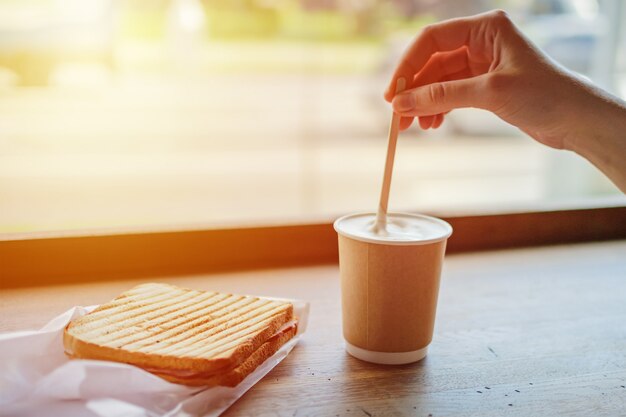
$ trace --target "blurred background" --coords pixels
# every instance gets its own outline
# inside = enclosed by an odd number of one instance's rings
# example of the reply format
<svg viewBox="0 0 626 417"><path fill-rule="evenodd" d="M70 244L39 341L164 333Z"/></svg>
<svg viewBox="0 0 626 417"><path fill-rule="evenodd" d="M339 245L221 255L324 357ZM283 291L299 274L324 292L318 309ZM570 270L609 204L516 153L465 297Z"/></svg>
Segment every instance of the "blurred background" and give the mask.
<svg viewBox="0 0 626 417"><path fill-rule="evenodd" d="M390 107L381 97L389 77L405 47L424 25L438 20L500 8L506 9L526 34L558 61L620 96L626 97L626 6L622 0L392 0L0 0L0 232L13 232L135 226L180 227L200 225L222 226L327 220L342 213L376 209L382 178ZM623 195L587 162L574 155L545 148L486 112L471 109L454 111L438 131L411 130L400 136L389 208L433 212L490 211L543 204L554 207L625 200Z"/></svg>

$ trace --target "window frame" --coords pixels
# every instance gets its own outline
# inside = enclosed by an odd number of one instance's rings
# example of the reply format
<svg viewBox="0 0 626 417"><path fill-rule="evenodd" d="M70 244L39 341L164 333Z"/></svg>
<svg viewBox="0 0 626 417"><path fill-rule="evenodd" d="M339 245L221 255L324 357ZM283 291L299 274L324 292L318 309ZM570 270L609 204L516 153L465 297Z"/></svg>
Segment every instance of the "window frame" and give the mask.
<svg viewBox="0 0 626 417"><path fill-rule="evenodd" d="M144 278L326 264L335 264L338 260L337 237L330 219L324 222L227 228L149 229L122 229L14 234L0 234L1 288L10 288ZM452 224L454 231L446 248L449 254L523 247L621 239L626 239L626 206L622 200L611 205L605 201L601 207L582 207L554 209L545 207L522 211L506 211L495 213L458 214L432 213Z"/></svg>

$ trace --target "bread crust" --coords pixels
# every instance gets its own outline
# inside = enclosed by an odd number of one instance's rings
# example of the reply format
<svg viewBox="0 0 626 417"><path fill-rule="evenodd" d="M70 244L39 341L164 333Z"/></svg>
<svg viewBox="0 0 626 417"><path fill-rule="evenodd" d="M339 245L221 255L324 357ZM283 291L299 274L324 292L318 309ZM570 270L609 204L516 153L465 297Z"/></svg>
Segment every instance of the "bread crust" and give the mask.
<svg viewBox="0 0 626 417"><path fill-rule="evenodd" d="M239 365L231 369L218 373L213 373L188 377L179 377L170 374L155 372L150 372L170 382L192 386L224 386L233 387L237 385L242 381L259 366L272 356L288 341L296 335L297 331L297 321L294 325L287 328L276 334L264 343Z"/></svg>
<svg viewBox="0 0 626 417"><path fill-rule="evenodd" d="M284 309L281 305L278 312L266 319L267 323L259 330L252 333L241 343L236 346L209 358L143 352L135 350L105 346L85 340L79 335L74 335L72 331L73 326L80 322L80 318L68 324L63 335L63 341L66 352L73 358L107 360L131 364L144 368L176 369L201 373L207 373L234 369L248 358L266 342L286 323L293 319L293 306L289 303L284 303ZM127 298L127 294L131 293L139 288L149 286L155 287L178 288L167 284L144 284L122 294L110 303L103 304L97 311L107 310L109 304L118 303L120 299Z"/></svg>

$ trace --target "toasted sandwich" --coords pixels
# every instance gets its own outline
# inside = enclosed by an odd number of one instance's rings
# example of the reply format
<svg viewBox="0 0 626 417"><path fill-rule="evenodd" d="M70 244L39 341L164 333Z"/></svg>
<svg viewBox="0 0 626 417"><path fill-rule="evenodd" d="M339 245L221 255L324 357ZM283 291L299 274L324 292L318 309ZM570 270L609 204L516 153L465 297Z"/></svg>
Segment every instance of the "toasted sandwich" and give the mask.
<svg viewBox="0 0 626 417"><path fill-rule="evenodd" d="M254 297L188 289L166 284L143 284L126 291L111 301L100 306L90 313L69 323L65 330L63 340L66 353L72 358L104 360L126 363L140 367L168 381L194 386L209 385L235 386L278 350L284 344L296 334L297 323L291 303Z"/></svg>

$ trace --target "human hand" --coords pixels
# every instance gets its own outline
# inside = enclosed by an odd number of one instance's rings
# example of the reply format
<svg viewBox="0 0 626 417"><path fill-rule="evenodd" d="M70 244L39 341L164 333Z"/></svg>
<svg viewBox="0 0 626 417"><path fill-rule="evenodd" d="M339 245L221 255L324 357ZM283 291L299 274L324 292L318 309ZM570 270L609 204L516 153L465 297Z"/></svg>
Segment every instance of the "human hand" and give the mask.
<svg viewBox="0 0 626 417"><path fill-rule="evenodd" d="M409 48L395 71L384 98L393 103L394 110L402 116L400 128L406 130L417 116L422 129L439 128L446 113L456 108L473 107L491 111L504 120L516 126L540 142L555 148L565 148L579 110L583 112L590 99L588 87L579 79L554 63L522 34L503 11L494 11L474 16L450 20L428 26L424 29ZM408 81L407 90L397 96L393 93L398 77L403 77Z"/></svg>

